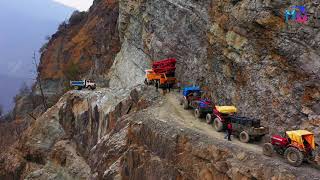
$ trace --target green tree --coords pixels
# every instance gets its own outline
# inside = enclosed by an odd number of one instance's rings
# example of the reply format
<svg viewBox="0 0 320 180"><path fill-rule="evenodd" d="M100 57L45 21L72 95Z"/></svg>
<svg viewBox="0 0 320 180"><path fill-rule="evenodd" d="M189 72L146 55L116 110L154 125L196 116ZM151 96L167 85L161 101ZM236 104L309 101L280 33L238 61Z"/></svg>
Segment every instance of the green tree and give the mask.
<svg viewBox="0 0 320 180"><path fill-rule="evenodd" d="M71 63L66 69L64 73L67 81L66 81L64 85L65 85L65 90L67 91L71 89L70 84L69 86L69 81L80 80L80 69L78 65L74 63Z"/></svg>
<svg viewBox="0 0 320 180"><path fill-rule="evenodd" d="M74 63L72 63L66 68L65 75L68 81L69 80L78 80L80 77L80 69L78 65Z"/></svg>

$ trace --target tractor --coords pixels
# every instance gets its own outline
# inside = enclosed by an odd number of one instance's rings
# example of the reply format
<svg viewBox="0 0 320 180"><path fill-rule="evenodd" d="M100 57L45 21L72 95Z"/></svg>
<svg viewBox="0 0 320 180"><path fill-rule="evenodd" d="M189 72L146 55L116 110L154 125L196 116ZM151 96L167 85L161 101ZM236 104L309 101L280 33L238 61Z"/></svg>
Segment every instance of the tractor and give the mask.
<svg viewBox="0 0 320 180"><path fill-rule="evenodd" d="M183 105L184 109L187 109L191 107L193 110L194 108L194 113L195 117L200 118L204 116L208 113L212 113L213 104L212 101L207 98L201 98L202 92L199 86L190 86L192 87L187 87L183 88L183 96L180 100L180 105Z"/></svg>
<svg viewBox="0 0 320 180"><path fill-rule="evenodd" d="M190 103L194 100L200 100L201 98L201 91L199 86L193 86L189 87L184 87L183 89L182 96L184 97L180 98L180 105L184 105L183 106L184 109L188 109L190 107Z"/></svg>
<svg viewBox="0 0 320 180"><path fill-rule="evenodd" d="M234 114L237 112L237 108L233 106L215 106L213 110L213 114L208 113L206 117L206 121L209 125L213 122L214 129L219 132L227 129L227 125L229 122L232 124L233 130L232 134L238 137L240 141L244 143L248 143L251 140L255 140L259 141L265 134L268 134L269 130L269 129L260 125L260 120L246 117L235 116Z"/></svg>
<svg viewBox="0 0 320 180"><path fill-rule="evenodd" d="M237 112L237 108L233 106L214 106L213 113L208 113L206 116L206 122L209 124L213 123L214 128L218 131L222 131L225 127L224 127L228 120L230 116ZM213 117L215 118L212 118Z"/></svg>
<svg viewBox="0 0 320 180"><path fill-rule="evenodd" d="M315 158L315 152L316 146L318 146L315 142L313 133L305 130L296 130L294 131L288 131L287 130L285 138L279 135L273 135L271 138L271 142L269 143L265 143L263 147L263 154L270 157L276 152L277 153L284 156L287 160L288 163L296 167L301 165L304 160L306 160L309 162L314 162Z"/></svg>

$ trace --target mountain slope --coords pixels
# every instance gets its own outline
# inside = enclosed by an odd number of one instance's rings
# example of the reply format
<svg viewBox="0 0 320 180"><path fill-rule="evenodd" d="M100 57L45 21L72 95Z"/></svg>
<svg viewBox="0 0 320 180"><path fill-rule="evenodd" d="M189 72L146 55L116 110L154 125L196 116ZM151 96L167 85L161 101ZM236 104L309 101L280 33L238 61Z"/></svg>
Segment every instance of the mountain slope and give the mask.
<svg viewBox="0 0 320 180"><path fill-rule="evenodd" d="M39 69L47 97L56 99L56 103L41 115L41 108L33 110L34 119L25 120L21 117L20 122L30 122L29 127L15 144L0 155L0 179L128 179L132 180L167 179L189 180L240 179L276 180L319 179L320 154L316 151L316 159L314 164L303 163L302 167L291 167L282 156L265 157L261 152L263 143L273 134L282 134L284 130L305 129L315 132L318 143L320 120L319 103L320 99L319 60L320 33L318 24L314 20L320 5L308 1L305 5L310 9L310 21L305 24L286 24L282 12L289 6L290 2L260 1L243 0L239 1L211 0L156 0L140 1L118 0L96 0L88 13L79 15L72 24L66 24L53 35L46 50L42 55ZM176 75L184 85L199 84L217 105L236 105L240 115L250 116L261 120L262 125L270 128L270 133L259 142L241 143L236 140L229 142L223 138L223 133L213 132L212 124L208 125L203 119L194 118L191 111L184 110L177 101L178 95L174 93L165 94L153 87L143 85L144 70L150 67L151 62L168 57L177 57L177 66ZM79 78L92 78L98 81L98 90L69 91L65 93L65 86L75 68ZM17 106L20 111L24 103L22 102ZM39 94L39 89L34 89L35 94Z"/></svg>
<svg viewBox="0 0 320 180"><path fill-rule="evenodd" d="M63 21L67 19L74 10L73 9L51 1L52 0L32 0L28 1L10 0L1 0L0 5L1 9L0 14L0 22L2 23L0 31L0 74L4 77L8 77L8 79L1 79L1 84L8 83L15 86L14 87L9 95L0 89L1 96L9 96L11 99L13 94L17 93L16 89L21 86L21 81L14 81L9 78L17 78L30 84L34 78L34 66L32 63L32 56L34 51L38 52L43 43L45 43L45 37L56 31L59 24ZM12 107L11 100L9 102L7 97L5 101L1 99L0 104L4 105L6 110Z"/></svg>

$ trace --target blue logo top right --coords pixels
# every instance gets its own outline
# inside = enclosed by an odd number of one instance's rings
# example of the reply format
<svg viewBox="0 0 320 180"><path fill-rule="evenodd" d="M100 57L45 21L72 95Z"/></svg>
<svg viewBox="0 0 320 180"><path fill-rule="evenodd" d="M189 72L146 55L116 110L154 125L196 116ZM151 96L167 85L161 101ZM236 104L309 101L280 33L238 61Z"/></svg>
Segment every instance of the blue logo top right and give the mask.
<svg viewBox="0 0 320 180"><path fill-rule="evenodd" d="M290 21L292 21L300 23L306 23L308 20L307 11L305 7L306 6L293 6L285 10L285 20L287 24Z"/></svg>

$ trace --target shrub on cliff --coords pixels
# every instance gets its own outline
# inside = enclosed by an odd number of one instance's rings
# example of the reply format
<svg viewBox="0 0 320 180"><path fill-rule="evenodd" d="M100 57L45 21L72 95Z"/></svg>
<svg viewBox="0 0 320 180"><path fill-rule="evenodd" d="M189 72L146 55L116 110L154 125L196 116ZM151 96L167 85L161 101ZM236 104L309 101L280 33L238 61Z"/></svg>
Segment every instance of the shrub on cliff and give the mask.
<svg viewBox="0 0 320 180"><path fill-rule="evenodd" d="M44 53L47 49L49 43L47 42L43 44L39 50L40 55L41 54Z"/></svg>
<svg viewBox="0 0 320 180"><path fill-rule="evenodd" d="M86 14L85 12L81 12L76 10L76 11L73 12L69 20L69 25L72 25L70 26L77 24L83 20L85 18Z"/></svg>
<svg viewBox="0 0 320 180"><path fill-rule="evenodd" d="M58 30L58 31L62 32L63 31L66 29L67 29L68 25L66 21L64 21L59 25Z"/></svg>
<svg viewBox="0 0 320 180"><path fill-rule="evenodd" d="M31 90L28 85L24 82L21 86L19 90L19 92L16 96L15 98L20 98L18 97L26 96L31 94Z"/></svg>
<svg viewBox="0 0 320 180"><path fill-rule="evenodd" d="M67 91L71 89L70 88L69 81L74 80L80 80L80 69L78 65L79 64L72 63L66 68L64 73L67 81L64 83L65 87L66 92Z"/></svg>
<svg viewBox="0 0 320 180"><path fill-rule="evenodd" d="M41 54L44 53L47 49L50 41L52 37L48 35L45 37L46 42L43 44L39 50L40 55Z"/></svg>

